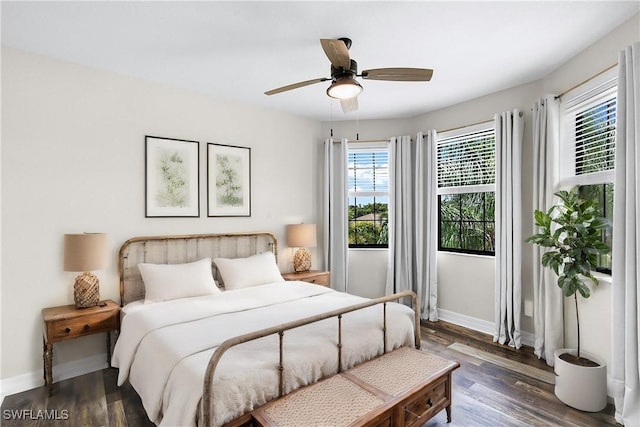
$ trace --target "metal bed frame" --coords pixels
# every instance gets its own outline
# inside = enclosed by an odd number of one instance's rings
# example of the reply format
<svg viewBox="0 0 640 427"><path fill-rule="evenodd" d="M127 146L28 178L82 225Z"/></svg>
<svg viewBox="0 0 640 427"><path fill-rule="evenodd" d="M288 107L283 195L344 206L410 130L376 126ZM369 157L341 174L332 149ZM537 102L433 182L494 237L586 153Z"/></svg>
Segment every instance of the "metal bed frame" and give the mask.
<svg viewBox="0 0 640 427"><path fill-rule="evenodd" d="M257 331L232 338L225 341L216 349L210 359L206 370L203 388L203 426L213 426L214 413L213 398L214 393L213 382L216 368L221 358L226 351L237 345L271 335L279 334L279 363L278 367L279 377L278 398L283 395L283 374L284 368L283 343L285 331L330 318L337 317L337 328L338 340L337 345L338 373L342 373L342 315L376 305L383 304L383 354L387 352L386 326L387 314L386 306L388 302L407 297L412 298L414 313L414 344L416 349L420 349L421 341L419 307L417 295L410 290L398 293L347 307Z"/></svg>

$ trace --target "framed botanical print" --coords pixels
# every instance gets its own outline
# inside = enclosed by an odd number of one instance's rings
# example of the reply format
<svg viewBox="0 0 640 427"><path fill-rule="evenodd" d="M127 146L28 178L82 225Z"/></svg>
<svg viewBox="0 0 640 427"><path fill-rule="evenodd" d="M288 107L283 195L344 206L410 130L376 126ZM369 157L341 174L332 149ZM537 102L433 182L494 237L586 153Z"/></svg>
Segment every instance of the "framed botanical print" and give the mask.
<svg viewBox="0 0 640 427"><path fill-rule="evenodd" d="M251 148L207 143L207 161L208 217L251 216Z"/></svg>
<svg viewBox="0 0 640 427"><path fill-rule="evenodd" d="M145 217L200 217L199 186L199 142L150 136L145 136L145 171L146 175L145 186Z"/></svg>

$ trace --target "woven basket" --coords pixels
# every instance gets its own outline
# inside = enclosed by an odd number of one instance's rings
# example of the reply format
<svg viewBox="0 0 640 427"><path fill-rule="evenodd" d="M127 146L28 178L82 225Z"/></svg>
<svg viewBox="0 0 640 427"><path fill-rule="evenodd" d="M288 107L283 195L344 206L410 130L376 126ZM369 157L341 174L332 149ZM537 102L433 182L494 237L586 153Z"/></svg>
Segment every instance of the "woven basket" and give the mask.
<svg viewBox="0 0 640 427"><path fill-rule="evenodd" d="M100 299L99 294L99 280L95 275L89 272L86 272L81 275L77 276L74 286L74 300L77 308L86 308L98 305Z"/></svg>

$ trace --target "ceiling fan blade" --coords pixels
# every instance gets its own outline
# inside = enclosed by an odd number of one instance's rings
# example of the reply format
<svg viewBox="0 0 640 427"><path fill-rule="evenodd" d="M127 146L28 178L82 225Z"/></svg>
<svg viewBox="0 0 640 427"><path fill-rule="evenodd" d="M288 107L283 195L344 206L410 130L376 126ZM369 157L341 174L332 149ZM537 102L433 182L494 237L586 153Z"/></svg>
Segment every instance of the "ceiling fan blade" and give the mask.
<svg viewBox="0 0 640 427"><path fill-rule="evenodd" d="M354 112L358 110L358 99L359 98L355 97L354 98L344 99L340 100L341 106L344 113Z"/></svg>
<svg viewBox="0 0 640 427"><path fill-rule="evenodd" d="M429 81L433 74L433 69L413 68L380 68L378 69L363 70L361 75L363 79L393 81Z"/></svg>
<svg viewBox="0 0 640 427"><path fill-rule="evenodd" d="M346 45L342 40L336 39L321 39L321 45L326 55L330 61L333 66L337 68L349 69L351 63L348 49Z"/></svg>
<svg viewBox="0 0 640 427"><path fill-rule="evenodd" d="M331 80L331 78L318 78L315 79L304 81L273 89L265 92L265 95L272 95L291 90L318 83L326 81Z"/></svg>

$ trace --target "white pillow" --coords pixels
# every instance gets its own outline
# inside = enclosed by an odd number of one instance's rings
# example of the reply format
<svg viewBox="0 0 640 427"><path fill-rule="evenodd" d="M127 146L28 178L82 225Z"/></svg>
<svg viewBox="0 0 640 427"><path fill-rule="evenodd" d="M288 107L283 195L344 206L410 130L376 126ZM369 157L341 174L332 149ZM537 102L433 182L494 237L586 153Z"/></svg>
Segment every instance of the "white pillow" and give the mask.
<svg viewBox="0 0 640 427"><path fill-rule="evenodd" d="M227 259L225 258L215 258L214 262L218 269L226 290L234 290L268 283L279 282L283 282L284 280L277 266L274 254L270 252L263 253L244 258Z"/></svg>
<svg viewBox="0 0 640 427"><path fill-rule="evenodd" d="M194 262L182 264L155 264L143 263L137 264L145 285L145 303L165 301L182 298L212 294L221 292L216 285L212 275L211 262L211 258L207 258Z"/></svg>

